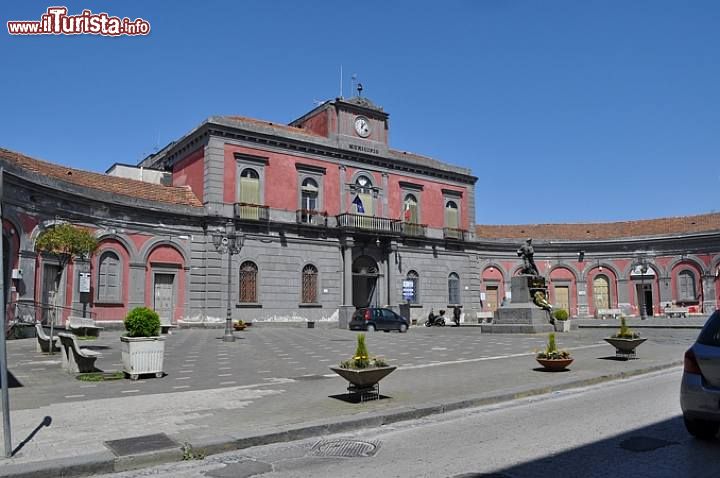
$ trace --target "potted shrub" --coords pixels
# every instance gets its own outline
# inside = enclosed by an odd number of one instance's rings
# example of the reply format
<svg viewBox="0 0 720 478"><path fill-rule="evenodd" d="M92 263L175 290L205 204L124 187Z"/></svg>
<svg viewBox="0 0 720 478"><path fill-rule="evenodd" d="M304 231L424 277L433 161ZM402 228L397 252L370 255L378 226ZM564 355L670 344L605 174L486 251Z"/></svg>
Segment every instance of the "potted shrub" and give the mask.
<svg viewBox="0 0 720 478"><path fill-rule="evenodd" d="M563 309L557 309L552 314L554 321L554 327L556 332L570 332L570 327L569 314L567 310Z"/></svg>
<svg viewBox="0 0 720 478"><path fill-rule="evenodd" d="M128 313L124 322L127 334L121 337L121 349L124 372L129 375L132 380L137 380L140 374L154 374L159 378L163 376L163 364L164 360L165 336L160 336L160 320L158 315L154 310L144 307L137 307Z"/></svg>
<svg viewBox="0 0 720 478"><path fill-rule="evenodd" d="M621 315L621 325L619 331L611 337L603 339L616 348L616 357L619 357L627 359L632 358L636 358L636 354L635 349L647 339L645 338L641 338L639 334L633 331L627 326L625 317Z"/></svg>
<svg viewBox="0 0 720 478"><path fill-rule="evenodd" d="M546 369L552 371L558 371L563 370L571 364L574 360L571 356L570 352L566 350L561 350L557 348L555 337L555 333L550 333L548 337L548 342L545 350L536 353L536 361Z"/></svg>
<svg viewBox="0 0 720 478"><path fill-rule="evenodd" d="M379 395L379 381L395 370L397 366L389 366L382 358L369 355L365 342L365 334L358 334L356 350L353 357L340 363L338 367L329 367L336 373L345 379L349 382L348 391L351 393L365 394L372 393Z"/></svg>

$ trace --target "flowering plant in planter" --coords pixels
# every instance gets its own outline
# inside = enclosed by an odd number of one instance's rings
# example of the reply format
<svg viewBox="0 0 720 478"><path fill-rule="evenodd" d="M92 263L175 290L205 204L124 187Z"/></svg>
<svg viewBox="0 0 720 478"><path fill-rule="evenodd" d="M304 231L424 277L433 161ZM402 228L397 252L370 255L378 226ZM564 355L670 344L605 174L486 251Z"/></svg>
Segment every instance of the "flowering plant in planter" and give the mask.
<svg viewBox="0 0 720 478"><path fill-rule="evenodd" d="M536 356L537 359L552 360L562 360L571 359L571 355L569 351L565 350L558 349L556 343L555 337L555 333L550 333L548 338L548 342L545 350L537 353Z"/></svg>
<svg viewBox="0 0 720 478"><path fill-rule="evenodd" d="M617 333L610 338L634 339L640 338L640 335L632 330L631 328L627 326L625 316L620 316L621 323L620 328Z"/></svg>
<svg viewBox="0 0 720 478"><path fill-rule="evenodd" d="M347 369L363 369L375 367L387 367L388 365L382 358L369 355L365 342L365 334L358 334L356 350L354 355L351 359L340 362L340 368Z"/></svg>

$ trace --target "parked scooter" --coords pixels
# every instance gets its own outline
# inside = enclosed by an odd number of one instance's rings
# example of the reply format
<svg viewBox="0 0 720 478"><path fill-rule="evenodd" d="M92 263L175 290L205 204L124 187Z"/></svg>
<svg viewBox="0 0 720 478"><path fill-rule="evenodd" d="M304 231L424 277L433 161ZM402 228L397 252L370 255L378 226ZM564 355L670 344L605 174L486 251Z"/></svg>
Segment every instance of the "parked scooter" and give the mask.
<svg viewBox="0 0 720 478"><path fill-rule="evenodd" d="M445 311L441 310L439 315L435 316L432 311L430 313L425 323L425 327L438 326L445 326Z"/></svg>

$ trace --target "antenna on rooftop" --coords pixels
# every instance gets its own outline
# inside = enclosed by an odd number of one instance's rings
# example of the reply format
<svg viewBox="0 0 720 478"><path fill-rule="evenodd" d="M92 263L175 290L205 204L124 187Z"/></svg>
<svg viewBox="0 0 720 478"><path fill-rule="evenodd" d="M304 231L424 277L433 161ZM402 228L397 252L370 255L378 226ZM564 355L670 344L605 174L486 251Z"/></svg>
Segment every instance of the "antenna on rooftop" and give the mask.
<svg viewBox="0 0 720 478"><path fill-rule="evenodd" d="M355 91L357 79L357 74L355 73L353 73L351 77L351 82L352 86L351 91L351 93L354 89Z"/></svg>
<svg viewBox="0 0 720 478"><path fill-rule="evenodd" d="M340 68L340 98L344 97L343 96L343 68L341 63Z"/></svg>

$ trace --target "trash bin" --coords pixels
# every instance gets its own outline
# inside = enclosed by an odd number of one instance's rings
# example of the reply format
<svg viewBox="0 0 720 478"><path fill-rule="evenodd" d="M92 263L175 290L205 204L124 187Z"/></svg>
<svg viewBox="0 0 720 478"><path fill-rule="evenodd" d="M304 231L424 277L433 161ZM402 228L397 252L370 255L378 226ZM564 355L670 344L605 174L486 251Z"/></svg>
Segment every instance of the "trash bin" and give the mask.
<svg viewBox="0 0 720 478"><path fill-rule="evenodd" d="M399 314L405 318L408 319L409 323L413 323L411 322L410 311L410 304L404 303L406 304L399 304Z"/></svg>
<svg viewBox="0 0 720 478"><path fill-rule="evenodd" d="M307 324L307 328L312 329L310 328L315 328L315 322L313 321L308 321Z"/></svg>

